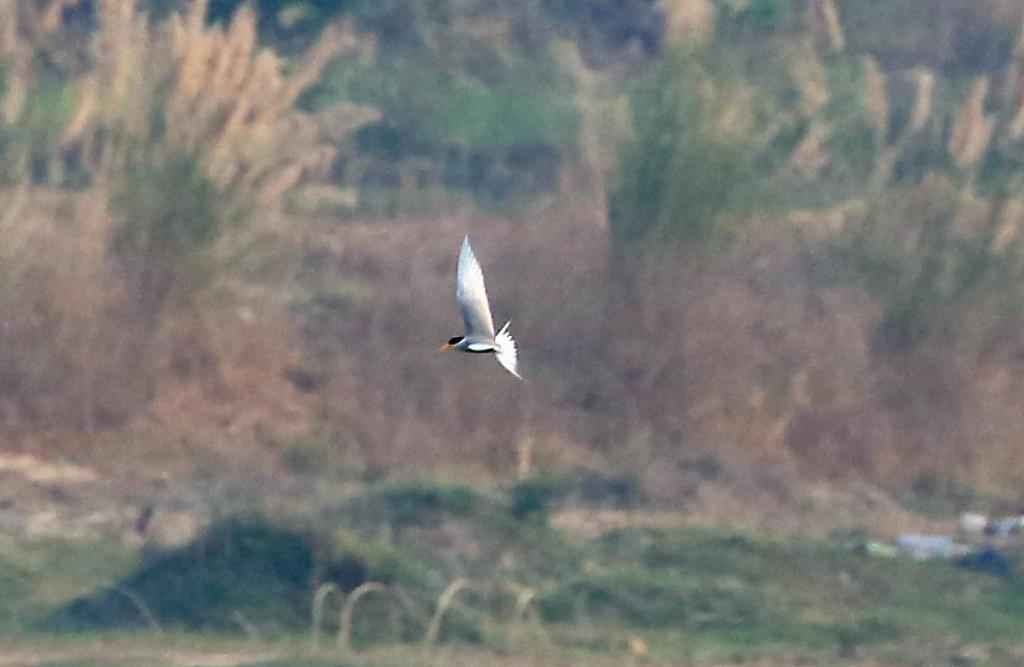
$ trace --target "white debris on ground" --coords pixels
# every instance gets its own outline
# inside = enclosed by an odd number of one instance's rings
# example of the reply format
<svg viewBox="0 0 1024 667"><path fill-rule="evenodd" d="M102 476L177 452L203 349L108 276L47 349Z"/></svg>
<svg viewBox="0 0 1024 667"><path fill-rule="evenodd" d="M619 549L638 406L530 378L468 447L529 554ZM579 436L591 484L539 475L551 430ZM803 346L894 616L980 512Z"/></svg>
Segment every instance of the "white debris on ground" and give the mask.
<svg viewBox="0 0 1024 667"><path fill-rule="evenodd" d="M988 517L983 514L971 512L965 512L960 515L959 528L961 534L967 536L981 536L984 532L988 525Z"/></svg>
<svg viewBox="0 0 1024 667"><path fill-rule="evenodd" d="M993 518L977 512L965 512L960 515L955 534L902 533L892 543L874 540L865 541L859 546L866 554L878 557L892 557L905 556L918 560L945 559L949 560L960 559L972 555L1024 548L1024 514Z"/></svg>
<svg viewBox="0 0 1024 667"><path fill-rule="evenodd" d="M990 520L985 530L986 535L1001 537L1007 537L1019 534L1024 530L1024 515L1019 516L1013 516Z"/></svg>
<svg viewBox="0 0 1024 667"><path fill-rule="evenodd" d="M897 537L896 546L900 552L917 560L928 560L938 558L946 559L957 558L967 555L971 550L970 546L955 542L951 536L939 535L905 534Z"/></svg>
<svg viewBox="0 0 1024 667"><path fill-rule="evenodd" d="M960 534L966 538L980 539L985 537L1010 538L1018 536L1024 537L1024 512L997 518L993 518L981 513L965 512L960 515L959 526Z"/></svg>

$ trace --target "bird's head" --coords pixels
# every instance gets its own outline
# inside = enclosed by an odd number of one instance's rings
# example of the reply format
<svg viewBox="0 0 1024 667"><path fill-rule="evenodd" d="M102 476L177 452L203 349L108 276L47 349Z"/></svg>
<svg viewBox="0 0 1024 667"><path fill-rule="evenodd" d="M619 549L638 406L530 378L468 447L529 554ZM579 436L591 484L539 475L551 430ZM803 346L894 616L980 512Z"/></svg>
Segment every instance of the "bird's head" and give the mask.
<svg viewBox="0 0 1024 667"><path fill-rule="evenodd" d="M441 346L440 351L448 351L454 349L464 338L464 336L457 336L449 339L445 344Z"/></svg>

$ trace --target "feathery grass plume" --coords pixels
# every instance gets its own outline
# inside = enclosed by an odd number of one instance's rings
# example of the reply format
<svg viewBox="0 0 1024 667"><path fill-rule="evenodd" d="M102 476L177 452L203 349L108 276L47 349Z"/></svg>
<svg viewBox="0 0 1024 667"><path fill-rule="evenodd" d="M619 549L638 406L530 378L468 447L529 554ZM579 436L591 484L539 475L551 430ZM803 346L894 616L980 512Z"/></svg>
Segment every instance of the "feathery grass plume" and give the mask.
<svg viewBox="0 0 1024 667"><path fill-rule="evenodd" d="M197 156L205 173L223 192L233 194L238 201L279 208L285 193L308 175L324 173L336 156L337 132L329 130L326 121L296 109L297 98L320 74L330 58L355 51L359 45L349 23L326 28L318 41L298 62L287 68L280 56L257 45L257 17L249 5L240 6L227 27L206 25L206 0L191 2L185 14L173 13L162 23L154 26L132 0L101 0L98 7L99 28L92 46L97 67L79 83L78 105L63 133L63 146L81 145L93 172L115 173L129 147L143 147L153 156L178 152ZM363 113L359 123L349 124L349 132L375 117Z"/></svg>
<svg viewBox="0 0 1024 667"><path fill-rule="evenodd" d="M1024 136L1024 25L1019 31L1011 62L1005 75L1004 96L1004 103L1009 107L1010 119L1007 125L1007 134L1011 140L1017 140Z"/></svg>
<svg viewBox="0 0 1024 667"><path fill-rule="evenodd" d="M830 124L822 120L814 119L801 140L793 150L789 157L789 164L800 173L810 177L818 173L828 165L831 159L828 147L828 143L832 130Z"/></svg>
<svg viewBox="0 0 1024 667"><path fill-rule="evenodd" d="M1024 134L1024 89L1022 89L1012 102L1013 113L1007 127L1007 134L1010 139L1015 140L1019 140ZM1024 82L1024 75L1017 75L1017 86Z"/></svg>
<svg viewBox="0 0 1024 667"><path fill-rule="evenodd" d="M522 480L528 478L532 473L534 467L533 462L533 456L535 440L532 434L525 434L516 441L517 479Z"/></svg>
<svg viewBox="0 0 1024 667"><path fill-rule="evenodd" d="M991 250L994 254L1001 255L1008 251L1020 237L1021 224L1024 219L1024 200L1012 199L1006 202L992 238Z"/></svg>
<svg viewBox="0 0 1024 667"><path fill-rule="evenodd" d="M876 58L871 55L863 55L861 59L861 75L863 82L863 103L868 123L874 131L875 161L869 188L874 192L878 192L890 181L896 160L900 153L902 145L888 145L888 133L890 121L890 107L887 77L882 71Z"/></svg>
<svg viewBox="0 0 1024 667"><path fill-rule="evenodd" d="M957 114L947 147L949 153L961 169L969 169L976 167L990 145L996 120L985 112L985 103L989 93L990 81L988 76L981 75L976 78L966 99Z"/></svg>
<svg viewBox="0 0 1024 667"><path fill-rule="evenodd" d="M801 40L795 47L787 50L786 57L789 76L797 90L799 95L798 109L801 114L807 117L812 117L827 105L831 97L826 69L820 57L809 41Z"/></svg>
<svg viewBox="0 0 1024 667"><path fill-rule="evenodd" d="M918 67L911 72L911 76L915 84L915 96L907 131L908 135L918 132L924 128L931 116L936 78L934 72L926 68Z"/></svg>
<svg viewBox="0 0 1024 667"><path fill-rule="evenodd" d="M56 150L74 150L81 154L83 167L95 182L108 183L124 170L130 151L141 146L151 147L154 142L151 109L159 84L170 73L170 63L166 55L166 45L151 28L145 15L139 11L134 0L100 0L96 6L97 28L92 37L91 46L93 66L87 73L75 81L76 101L68 122L64 126Z"/></svg>
<svg viewBox="0 0 1024 667"><path fill-rule="evenodd" d="M717 11L711 0L666 0L660 3L666 18L665 34L668 42L676 46L695 43L703 43L709 40L714 34Z"/></svg>
<svg viewBox="0 0 1024 667"><path fill-rule="evenodd" d="M840 52L845 49L845 39L838 10L833 0L812 0L809 10L810 14L810 21L814 34L822 36L829 51Z"/></svg>
<svg viewBox="0 0 1024 667"><path fill-rule="evenodd" d="M864 106L870 121L876 132L876 142L879 147L884 146L889 123L889 103L887 87L887 80L878 63L877 59L870 55L865 55L861 58L862 66L862 74L864 85Z"/></svg>
<svg viewBox="0 0 1024 667"><path fill-rule="evenodd" d="M741 81L716 80L709 76L703 76L698 84L696 93L702 99L702 103L706 108L707 124L705 129L713 140L727 144L750 142L755 130L757 107L756 90L753 86Z"/></svg>
<svg viewBox="0 0 1024 667"><path fill-rule="evenodd" d="M93 54L96 59L95 78L91 82L102 96L106 106L104 113L105 119L118 134L122 132L129 137L144 138L150 129L149 110L147 106L153 93L152 82L164 73L154 70L161 62L159 55L160 43L149 27L146 16L138 10L135 0L100 0L98 7L99 28L93 42Z"/></svg>
<svg viewBox="0 0 1024 667"><path fill-rule="evenodd" d="M29 45L38 46L42 37L55 32L61 27L63 11L79 4L83 0L36 0L30 1L4 0L0 5L0 18L4 18L3 27L0 31L0 55L17 43L22 46Z"/></svg>
<svg viewBox="0 0 1024 667"><path fill-rule="evenodd" d="M175 12L158 25L149 21L132 0L101 0L98 30L93 45L97 65L82 83L78 107L64 133L64 146L79 146L97 180L132 180L132 188L116 187L118 205L127 206L123 222L138 229L128 234L133 257L146 256L164 268L163 284L196 284L195 277L209 275L214 263L223 264L274 225L270 213L281 210L290 191L304 179L325 174L337 155L338 132L327 127L337 114L322 119L296 109L297 96L319 75L329 58L358 48L352 27L347 23L327 28L301 60L287 68L280 56L257 45L257 17L249 6L240 7L226 27L206 24L206 0L193 1L184 14ZM227 237L221 233L222 224L258 207L265 214ZM144 175L158 179L169 194L177 187L198 188L195 193L179 192L170 198L137 180ZM184 212L183 202L205 202L207 209ZM375 116L365 114L347 126L349 133ZM195 261L205 254L210 261L204 270L196 271ZM161 302L166 286L144 299ZM184 216L175 223L167 217L173 210ZM191 160L199 166L195 172L186 164Z"/></svg>

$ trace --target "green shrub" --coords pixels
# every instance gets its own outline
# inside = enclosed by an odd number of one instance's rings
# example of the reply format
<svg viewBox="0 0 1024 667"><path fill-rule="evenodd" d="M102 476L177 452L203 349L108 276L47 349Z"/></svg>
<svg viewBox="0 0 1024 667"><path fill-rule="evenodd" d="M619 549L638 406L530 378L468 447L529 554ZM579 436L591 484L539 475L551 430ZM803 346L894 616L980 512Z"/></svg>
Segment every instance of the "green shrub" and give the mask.
<svg viewBox="0 0 1024 667"><path fill-rule="evenodd" d="M476 491L465 485L436 485L415 482L386 485L367 498L369 502L378 506L379 510L391 521L396 524L415 524L444 515L467 516L478 508L481 500Z"/></svg>
<svg viewBox="0 0 1024 667"><path fill-rule="evenodd" d="M24 104L17 118L8 126L0 122L0 182L17 182L27 178L30 182L64 185L65 176L62 161L53 155L52 149L74 111L75 91L73 85L51 70L43 70L31 81ZM4 98L5 88L6 68L0 62L0 100Z"/></svg>
<svg viewBox="0 0 1024 667"><path fill-rule="evenodd" d="M742 38L749 35L768 34L776 32L789 26L798 13L794 11L792 0L752 0L744 4L729 2L718 2L717 31L721 36L733 39Z"/></svg>
<svg viewBox="0 0 1024 667"><path fill-rule="evenodd" d="M553 504L564 498L567 492L561 479L548 476L540 476L520 481L514 485L510 492L513 515L519 519L531 519L546 522Z"/></svg>
<svg viewBox="0 0 1024 667"><path fill-rule="evenodd" d="M112 193L110 202L114 225L110 249L111 257L129 272L139 300L151 314L157 313L175 289L178 297L202 285L209 275L210 267L206 261L208 252L221 233L231 212L228 206L229 196L216 187L204 174L198 160L186 153L173 153L168 156L155 156L140 152L126 167Z"/></svg>
<svg viewBox="0 0 1024 667"><path fill-rule="evenodd" d="M164 626L236 632L240 629L233 615L239 613L256 624L269 619L293 627L306 627L311 582L316 562L313 538L305 532L279 527L259 517L228 519L214 524L195 542L146 563L135 573L111 588L78 598L59 610L46 621L45 627L70 630L86 630L146 627L147 621L136 602L123 592L128 591L145 605L155 619Z"/></svg>
<svg viewBox="0 0 1024 667"><path fill-rule="evenodd" d="M717 135L711 127L712 108L700 91L701 72L690 54L678 51L666 55L653 74L637 85L632 96L635 137L622 150L616 183L609 195L609 222L615 243L626 246L641 242L654 243L676 242L695 247L708 247L726 239L730 231L722 226L722 214L734 207L752 182L752 159L736 139Z"/></svg>
<svg viewBox="0 0 1024 667"><path fill-rule="evenodd" d="M562 151L575 145L579 121L570 78L561 72L545 43L529 51L517 42L494 44L450 22L442 3L437 6L353 6L351 12L383 31L380 38L385 45L371 64L337 60L326 71L322 80L303 96L304 107L315 110L341 102L372 106L382 112L383 120L363 129L353 143L357 154L345 164L340 176L367 194L361 205L388 214L426 204L410 190L451 193L467 192L483 203L505 203L554 188ZM421 20L411 22L408 12L416 14Z"/></svg>
<svg viewBox="0 0 1024 667"><path fill-rule="evenodd" d="M883 316L875 338L880 350L907 351L934 337L981 335L982 340L1019 313L1024 305L1019 260L1022 247L1018 240L997 251L993 242L1001 221L1004 205L996 200L981 220L968 221L957 187L945 178L928 181L909 193L894 194L872 204L866 219L852 226L833 244L832 255L840 271L866 287L883 304ZM969 312L990 314L974 320L979 327L989 322L988 330L963 326L963 318Z"/></svg>

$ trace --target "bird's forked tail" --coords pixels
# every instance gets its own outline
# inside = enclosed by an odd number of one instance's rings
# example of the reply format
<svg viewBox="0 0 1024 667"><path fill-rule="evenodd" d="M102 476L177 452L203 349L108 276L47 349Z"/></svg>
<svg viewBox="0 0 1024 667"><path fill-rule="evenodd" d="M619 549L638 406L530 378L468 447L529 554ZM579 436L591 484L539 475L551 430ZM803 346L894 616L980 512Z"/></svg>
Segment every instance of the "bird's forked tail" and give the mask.
<svg viewBox="0 0 1024 667"><path fill-rule="evenodd" d="M495 354L498 362L508 371L516 377L522 379L517 370L518 359L517 358L517 345L509 332L510 320L501 328L495 337L496 350Z"/></svg>

